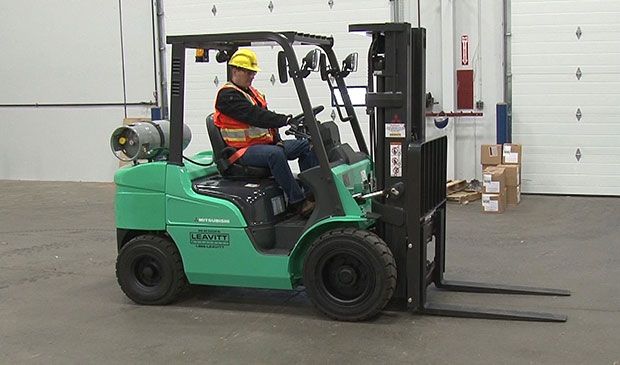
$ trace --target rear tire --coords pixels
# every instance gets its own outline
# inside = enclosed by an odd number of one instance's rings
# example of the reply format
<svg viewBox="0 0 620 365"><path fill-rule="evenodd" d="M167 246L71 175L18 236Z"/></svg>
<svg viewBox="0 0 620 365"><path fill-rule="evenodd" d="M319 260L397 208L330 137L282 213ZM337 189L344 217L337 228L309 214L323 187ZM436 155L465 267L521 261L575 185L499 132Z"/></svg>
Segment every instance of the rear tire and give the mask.
<svg viewBox="0 0 620 365"><path fill-rule="evenodd" d="M122 247L117 258L116 269L117 280L122 290L130 299L139 304L150 305L162 305L171 303L184 291L189 287L188 282L184 273L181 257L175 244L168 239L157 235L142 235L132 239Z"/></svg>
<svg viewBox="0 0 620 365"><path fill-rule="evenodd" d="M317 308L326 315L331 318L344 321L360 321L374 317L384 308L391 298L395 290L397 273L394 259L392 253L383 240L373 233L367 231L351 228L331 230L325 233L316 240L309 249L304 262L304 284L309 297Z"/></svg>

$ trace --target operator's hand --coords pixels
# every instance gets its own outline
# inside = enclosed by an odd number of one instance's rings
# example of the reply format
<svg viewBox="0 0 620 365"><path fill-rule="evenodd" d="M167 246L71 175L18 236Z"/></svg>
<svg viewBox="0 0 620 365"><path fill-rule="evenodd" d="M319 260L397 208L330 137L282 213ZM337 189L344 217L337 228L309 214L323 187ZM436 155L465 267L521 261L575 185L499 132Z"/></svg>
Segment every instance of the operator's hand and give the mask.
<svg viewBox="0 0 620 365"><path fill-rule="evenodd" d="M287 115L280 114L281 117L278 120L279 123L278 124L276 128L280 128L289 126L292 124L290 124L293 118L291 114Z"/></svg>
<svg viewBox="0 0 620 365"><path fill-rule="evenodd" d="M285 125L290 125L293 119L293 115L291 114L289 114L288 116L287 114L286 123Z"/></svg>

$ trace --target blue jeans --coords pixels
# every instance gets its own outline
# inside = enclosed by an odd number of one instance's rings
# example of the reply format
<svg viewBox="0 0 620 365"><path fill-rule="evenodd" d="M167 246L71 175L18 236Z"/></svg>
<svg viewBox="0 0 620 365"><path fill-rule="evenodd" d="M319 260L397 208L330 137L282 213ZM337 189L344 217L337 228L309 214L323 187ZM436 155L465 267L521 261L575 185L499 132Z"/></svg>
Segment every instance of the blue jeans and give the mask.
<svg viewBox="0 0 620 365"><path fill-rule="evenodd" d="M263 144L250 146L239 160L241 164L245 165L269 168L276 181L284 191L288 199L289 205L303 201L305 197L303 190L295 179L288 164L288 160L298 159L300 172L320 164L308 140L304 139L300 140L294 140L285 140L281 141L282 146L278 145L271 145Z"/></svg>

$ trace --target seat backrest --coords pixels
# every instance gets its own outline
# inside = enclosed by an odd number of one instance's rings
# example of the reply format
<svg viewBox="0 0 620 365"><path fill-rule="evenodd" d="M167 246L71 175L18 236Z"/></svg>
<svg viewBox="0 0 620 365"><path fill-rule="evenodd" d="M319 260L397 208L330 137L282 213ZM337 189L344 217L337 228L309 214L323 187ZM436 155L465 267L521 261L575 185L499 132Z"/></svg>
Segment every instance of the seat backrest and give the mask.
<svg viewBox="0 0 620 365"><path fill-rule="evenodd" d="M214 122L214 114L212 113L206 117L206 124L209 137L211 142L214 160L219 171L222 176L232 178L265 178L271 176L271 171L267 168L248 166L244 166L236 162L229 166L225 161L235 150L234 148L227 145L222 137L219 129Z"/></svg>
<svg viewBox="0 0 620 365"><path fill-rule="evenodd" d="M227 146L221 135L219 128L214 124L214 114L212 113L207 116L206 120L206 124L209 137L212 147L214 158L215 161L220 160L222 152Z"/></svg>
<svg viewBox="0 0 620 365"><path fill-rule="evenodd" d="M369 157L365 153L354 151L348 143L342 143L340 137L338 126L332 120L327 122L322 122L319 127L319 130L330 162L334 162L340 160L348 164L353 164Z"/></svg>
<svg viewBox="0 0 620 365"><path fill-rule="evenodd" d="M319 129L323 142L327 150L341 144L340 136L338 127L335 122L331 121L326 122L321 122Z"/></svg>

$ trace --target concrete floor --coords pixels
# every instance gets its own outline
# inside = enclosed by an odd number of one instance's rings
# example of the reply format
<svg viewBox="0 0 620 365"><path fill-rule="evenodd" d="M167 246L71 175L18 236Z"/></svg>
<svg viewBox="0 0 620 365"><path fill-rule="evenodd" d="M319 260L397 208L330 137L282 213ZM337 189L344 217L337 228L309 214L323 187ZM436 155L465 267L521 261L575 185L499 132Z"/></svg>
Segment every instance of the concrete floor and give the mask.
<svg viewBox="0 0 620 365"><path fill-rule="evenodd" d="M448 207L448 278L564 288L572 289L572 297L500 296L496 295L431 292L431 301L564 313L569 315L567 324L518 322L419 316L402 312L389 312L368 323L341 323L328 320L316 312L303 292L270 291L205 287L193 288L187 298L171 306L147 307L132 304L117 286L114 271L116 251L112 184L20 182L0 181L0 363L219 363L232 364L348 363L379 364L413 363L420 364L618 364L620 360L620 198L524 196L522 205L501 215L482 215L479 204Z"/></svg>

